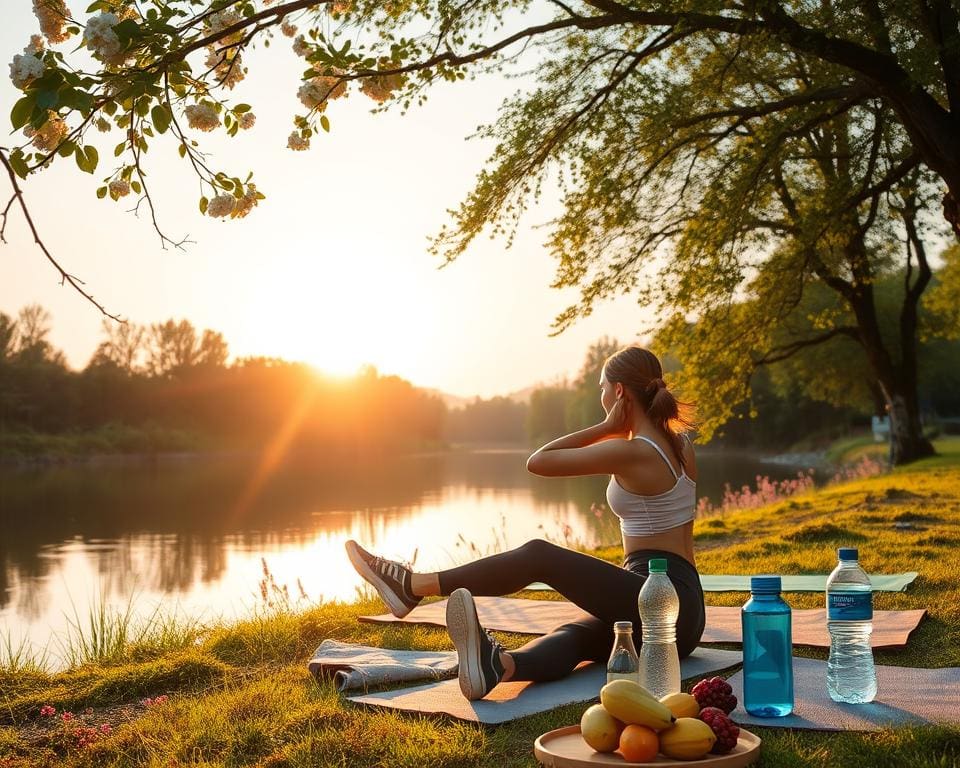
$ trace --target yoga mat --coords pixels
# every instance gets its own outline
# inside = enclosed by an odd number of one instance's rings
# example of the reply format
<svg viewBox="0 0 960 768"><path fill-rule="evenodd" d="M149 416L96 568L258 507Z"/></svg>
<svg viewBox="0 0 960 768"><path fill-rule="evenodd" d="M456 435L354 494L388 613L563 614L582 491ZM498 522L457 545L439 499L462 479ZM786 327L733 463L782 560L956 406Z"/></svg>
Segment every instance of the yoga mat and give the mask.
<svg viewBox="0 0 960 768"><path fill-rule="evenodd" d="M475 598L480 622L483 628L525 634L545 634L560 625L572 621L579 613L579 609L571 603L564 601L479 596ZM924 615L924 610L905 611L875 611L872 646L876 648L892 648L905 647L910 634L917 626ZM706 606L706 627L701 643L742 643L739 607ZM824 609L793 610L793 641L795 645L827 648L830 644ZM388 614L373 616L361 616L358 620L376 623L392 623L396 622L445 626L445 600L419 605L402 620Z"/></svg>
<svg viewBox="0 0 960 768"><path fill-rule="evenodd" d="M702 589L708 592L750 592L750 575L710 575L700 574ZM824 592L828 574L811 574L807 575L782 575L782 592ZM894 574L871 574L870 579L874 591L902 592L919 576L916 571ZM535 582L524 588L530 591L553 591L552 587L542 582Z"/></svg>
<svg viewBox="0 0 960 768"><path fill-rule="evenodd" d="M546 711L568 704L593 701L598 698L600 689L605 682L606 672L603 665L587 663L562 680L538 683L526 682L506 682L495 687L485 699L471 702L463 697L457 680L450 680L397 690L346 697L352 702L428 714L445 714L463 720L488 724L495 724ZM739 652L698 647L688 658L681 661L681 674L684 679L706 676L743 662Z"/></svg>
<svg viewBox="0 0 960 768"><path fill-rule="evenodd" d="M960 723L960 668L923 669L877 665L878 691L875 702L855 705L834 702L828 695L826 682L827 664L822 661L795 657L793 661L795 698L794 714L777 718L757 718L746 713L741 704L732 714L734 721L749 727L761 726L837 731L847 730L868 731L879 730L885 727L935 723ZM742 703L743 673L739 671L728 680L738 698Z"/></svg>

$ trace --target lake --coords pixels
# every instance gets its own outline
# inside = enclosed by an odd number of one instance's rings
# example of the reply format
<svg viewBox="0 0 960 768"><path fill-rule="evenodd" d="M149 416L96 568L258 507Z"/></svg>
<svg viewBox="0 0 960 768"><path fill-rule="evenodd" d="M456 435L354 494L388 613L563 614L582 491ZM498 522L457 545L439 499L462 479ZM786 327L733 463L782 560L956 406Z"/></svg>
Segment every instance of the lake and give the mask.
<svg viewBox="0 0 960 768"><path fill-rule="evenodd" d="M362 472L355 467L315 462L286 462L268 469L252 457L168 457L24 469L0 468L0 644L8 637L15 647L24 639L56 661L59 643L72 620L86 621L91 606L98 602L143 616L157 611L207 619L239 617L263 602L260 593L264 561L278 586L286 586L294 600L303 592L310 601L354 598L362 583L344 556L343 543L353 537L378 554L413 561L419 570L441 569L539 537L589 546L619 541L617 522L606 509L598 515L591 506L604 503L606 478L548 479L534 477L525 471L526 448L448 452L395 458ZM798 468L758 463L757 457L703 452L699 458L698 494L718 501L724 485L752 484L758 472L779 479L795 475Z"/></svg>

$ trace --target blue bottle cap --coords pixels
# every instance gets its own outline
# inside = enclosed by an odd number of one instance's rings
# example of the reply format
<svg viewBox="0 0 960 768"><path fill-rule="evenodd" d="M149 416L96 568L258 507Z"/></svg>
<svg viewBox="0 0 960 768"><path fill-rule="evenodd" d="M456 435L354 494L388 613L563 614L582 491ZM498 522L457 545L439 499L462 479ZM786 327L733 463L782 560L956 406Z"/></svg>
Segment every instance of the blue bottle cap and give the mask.
<svg viewBox="0 0 960 768"><path fill-rule="evenodd" d="M780 594L782 585L781 577L778 575L763 575L751 577L751 594Z"/></svg>
<svg viewBox="0 0 960 768"><path fill-rule="evenodd" d="M648 568L650 573L667 573L667 559L663 558L649 559Z"/></svg>
<svg viewBox="0 0 960 768"><path fill-rule="evenodd" d="M838 550L838 559L841 561L858 561L858 549L854 547L840 547Z"/></svg>

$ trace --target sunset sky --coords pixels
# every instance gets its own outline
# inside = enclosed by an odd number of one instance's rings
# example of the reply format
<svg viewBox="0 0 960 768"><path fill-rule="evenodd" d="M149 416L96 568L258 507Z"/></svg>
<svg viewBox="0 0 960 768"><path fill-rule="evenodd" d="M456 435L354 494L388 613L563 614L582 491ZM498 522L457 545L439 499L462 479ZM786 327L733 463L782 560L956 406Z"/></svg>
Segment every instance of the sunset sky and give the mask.
<svg viewBox="0 0 960 768"><path fill-rule="evenodd" d="M231 93L231 101L253 104L256 128L230 141L223 133L202 135L202 147L213 152L213 166L244 178L249 169L268 198L244 220L220 222L198 214L199 186L169 134L150 145L148 172L162 227L174 238L190 236L186 251L164 250L143 211L139 219L129 212L132 203L96 200L95 189L112 169L112 147L121 139L117 131L99 138L101 165L93 177L80 173L70 158L25 182L25 196L48 247L66 269L86 281L87 287L108 309L141 324L179 317L224 333L233 356L266 355L305 361L331 373L351 373L362 363L453 394L492 396L578 372L588 345L605 334L629 342L651 321L630 296L608 304L559 338L548 338L552 318L576 297L549 288L555 265L542 245L548 231L541 227L558 208L556 199L546 201L526 219L512 249L484 236L457 262L441 271L426 242L449 219L445 210L458 206L490 151L491 144L465 138L494 115L502 99L518 88L518 81L492 77L432 90L428 104L401 117L399 110L371 116L372 101L357 92L329 107L332 133L316 138L310 152L296 154L285 147L293 115L302 108L296 96L301 68L286 38L277 37L273 46L251 54L249 77ZM101 337L101 317L95 308L65 286L34 244L19 213L8 227L8 244L0 246L0 311L13 315L25 304L40 303L53 314L53 341L75 369L85 366ZM4 21L0 33L4 65L39 29L28 0L1 0ZM17 96L4 67L0 93L0 119L6 121ZM21 139L7 135L0 144L11 147ZM2 204L9 193L3 179ZM77 14L83 3L70 2Z"/></svg>

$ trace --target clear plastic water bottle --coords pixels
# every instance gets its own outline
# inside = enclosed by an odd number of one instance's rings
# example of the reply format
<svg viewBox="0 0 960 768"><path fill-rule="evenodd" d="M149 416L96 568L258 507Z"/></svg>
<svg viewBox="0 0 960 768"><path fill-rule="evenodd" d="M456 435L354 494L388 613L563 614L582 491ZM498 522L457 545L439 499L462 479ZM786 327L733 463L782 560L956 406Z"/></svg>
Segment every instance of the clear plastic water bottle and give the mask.
<svg viewBox="0 0 960 768"><path fill-rule="evenodd" d="M614 625L615 638L613 648L607 666L607 683L617 679L627 679L639 683L639 661L633 640L633 623L629 621L616 621Z"/></svg>
<svg viewBox="0 0 960 768"><path fill-rule="evenodd" d="M639 594L638 604L641 621L642 644L640 650L640 666L639 683L657 698L680 691L680 667L676 641L676 625L679 613L679 600L675 589L667 574L667 559L658 558L649 560L649 574Z"/></svg>
<svg viewBox="0 0 960 768"><path fill-rule="evenodd" d="M781 597L781 576L772 575L751 577L751 599L742 607L741 615L743 646L743 704L747 712L757 717L777 717L791 714L794 704L792 641L792 616L790 607Z"/></svg>
<svg viewBox="0 0 960 768"><path fill-rule="evenodd" d="M870 639L872 632L872 587L869 577L859 565L857 548L838 548L839 563L828 578L826 588L827 620L831 641L827 670L828 691L834 701L849 703L868 703L875 698L877 690L876 676Z"/></svg>

